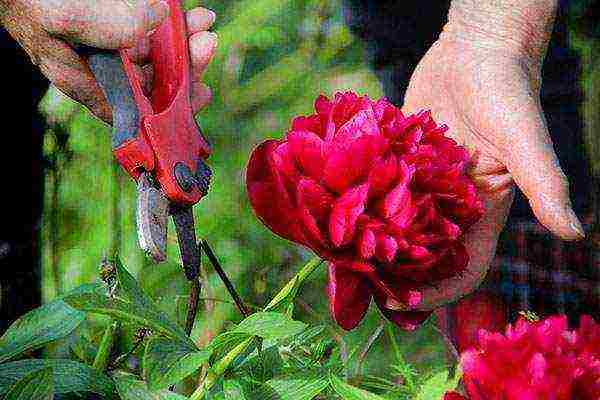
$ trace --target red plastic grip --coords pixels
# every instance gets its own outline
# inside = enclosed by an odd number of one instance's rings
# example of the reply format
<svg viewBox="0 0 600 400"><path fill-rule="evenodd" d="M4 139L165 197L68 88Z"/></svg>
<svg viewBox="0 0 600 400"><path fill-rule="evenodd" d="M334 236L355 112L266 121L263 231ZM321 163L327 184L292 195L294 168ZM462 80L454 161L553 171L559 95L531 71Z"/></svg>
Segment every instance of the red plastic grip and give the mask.
<svg viewBox="0 0 600 400"><path fill-rule="evenodd" d="M131 84L140 115L140 131L136 139L128 142L113 151L121 164L136 181L142 168L153 167L153 173L164 193L172 202L183 205L193 205L201 199L202 193L195 184L189 192L181 188L175 177L175 164L184 163L192 173L196 173L199 159L206 159L211 151L209 145L203 137L194 119L190 100L191 90L190 61L185 17L180 0L167 0L170 7L170 17L150 36L150 57L154 72L153 88L149 99L144 93L133 64L124 49L120 52L124 67ZM151 148L153 160L149 159L150 155L146 148Z"/></svg>

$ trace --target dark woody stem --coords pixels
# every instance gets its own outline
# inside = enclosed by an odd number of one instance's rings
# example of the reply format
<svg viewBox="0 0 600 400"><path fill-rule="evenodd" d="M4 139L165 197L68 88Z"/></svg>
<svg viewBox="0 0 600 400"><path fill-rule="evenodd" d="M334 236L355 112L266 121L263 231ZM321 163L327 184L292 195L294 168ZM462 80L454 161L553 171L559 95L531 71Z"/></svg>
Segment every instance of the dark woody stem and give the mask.
<svg viewBox="0 0 600 400"><path fill-rule="evenodd" d="M243 316L246 317L250 315L247 309L236 290L231 281L226 274L207 241L203 239L200 243L201 248L203 249L207 256L209 260L218 274L220 278L224 284L228 292L234 301L237 307Z"/></svg>
<svg viewBox="0 0 600 400"><path fill-rule="evenodd" d="M185 331L188 336L191 334L198 310L201 286L199 281L197 277L190 281L191 285L191 290L189 299L188 304L188 312L187 314Z"/></svg>

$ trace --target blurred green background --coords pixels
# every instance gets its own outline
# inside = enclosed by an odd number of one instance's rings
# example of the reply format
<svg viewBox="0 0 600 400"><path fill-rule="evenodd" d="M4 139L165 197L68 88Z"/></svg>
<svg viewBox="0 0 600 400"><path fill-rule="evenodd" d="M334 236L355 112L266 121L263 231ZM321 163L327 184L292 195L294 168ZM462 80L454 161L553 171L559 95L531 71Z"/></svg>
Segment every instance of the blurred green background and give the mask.
<svg viewBox="0 0 600 400"><path fill-rule="evenodd" d="M351 35L343 20L340 0L247 0L223 1L209 0L201 4L216 11L218 18L215 27L219 40L217 55L205 77L213 92L213 103L198 115L198 120L215 151L209 161L215 173L210 193L195 209L198 235L210 242L228 274L248 304L262 305L312 256L308 252L273 235L253 216L247 201L243 177L251 149L266 138L283 136L294 115L311 113L313 101L319 93L331 94L337 90L350 89L377 99L383 93L377 79L364 62L362 44ZM158 266L149 262L138 248L135 227L135 184L112 160L109 129L91 117L86 111L51 89L41 106L53 123L45 136L45 153L50 166L47 170L43 235L43 293L46 301L80 284L96 280L99 264L103 257L118 253L127 267L168 313L184 318L188 286L178 264L179 257L173 225L169 226L169 261ZM208 299L196 325L195 335L201 343L241 317L230 303L223 286L205 261L207 284L202 295ZM395 330L406 355L421 368L428 370L444 364L445 356L441 340L429 324L414 334L404 334ZM331 324L325 295L326 269L322 268L304 287L296 316L305 321ZM588 132L597 132L598 91L591 91L600 74L591 69L593 55L598 53L598 45L579 38L573 45L583 55ZM378 313L372 310L360 328L345 337L350 355L380 324ZM388 366L388 340L380 340L366 363L367 369L380 370ZM590 149L597 152L589 135Z"/></svg>

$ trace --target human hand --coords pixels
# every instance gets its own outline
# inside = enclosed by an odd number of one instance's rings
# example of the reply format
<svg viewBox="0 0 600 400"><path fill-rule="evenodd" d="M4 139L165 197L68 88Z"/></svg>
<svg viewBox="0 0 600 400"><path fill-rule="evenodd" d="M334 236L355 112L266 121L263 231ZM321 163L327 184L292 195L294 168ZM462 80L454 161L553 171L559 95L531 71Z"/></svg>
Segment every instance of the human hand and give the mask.
<svg viewBox="0 0 600 400"><path fill-rule="evenodd" d="M541 68L553 23L557 2L553 0L534 0L525 2L514 0L454 0L444 32L420 62L410 82L403 110L410 113L423 108L431 108L434 119L447 123L451 128L448 134L467 148L475 159L470 174L476 183L486 206L485 216L466 234L465 243L471 260L464 275L440 283L436 288L423 288L423 301L416 309L431 309L452 301L475 290L484 278L494 255L498 237L504 225L512 202L515 183L524 192L538 220L551 231L563 239L571 240L583 237L581 224L571 208L567 180L560 167L552 146L540 102Z"/></svg>
<svg viewBox="0 0 600 400"><path fill-rule="evenodd" d="M71 45L77 43L97 48L114 50L130 48L129 53L135 63L142 83L145 88L151 87L152 77L152 67L148 64L149 48L147 36L168 16L169 9L166 2L157 0L136 0L132 6L125 0L0 0L0 20L2 24L27 52L33 62L56 87L70 97L86 106L96 116L110 123L112 118L110 107L89 68L85 59L79 56ZM215 14L206 8L196 8L187 12L186 17L188 29L192 76L192 106L195 112L207 105L211 98L211 91L202 81L202 74L214 55L217 42L216 34L207 31L215 21Z"/></svg>

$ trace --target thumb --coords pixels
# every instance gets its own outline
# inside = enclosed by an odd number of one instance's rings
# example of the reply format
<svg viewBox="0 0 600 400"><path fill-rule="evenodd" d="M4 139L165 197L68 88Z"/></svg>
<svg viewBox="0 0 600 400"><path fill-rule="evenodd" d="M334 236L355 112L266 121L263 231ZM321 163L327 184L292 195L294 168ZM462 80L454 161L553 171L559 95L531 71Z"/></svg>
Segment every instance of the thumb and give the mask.
<svg viewBox="0 0 600 400"><path fill-rule="evenodd" d="M34 12L38 14L37 18L47 32L71 41L94 47L106 49L119 49L132 47L160 24L169 15L169 7L165 0L137 0L131 4L124 0L63 0L59 2L38 0L38 4Z"/></svg>
<svg viewBox="0 0 600 400"><path fill-rule="evenodd" d="M507 151L505 163L515 182L528 199L534 213L540 223L562 239L571 240L580 239L585 236L581 223L573 211L569 195L569 186L567 178L560 166L549 135L544 116L539 103L532 99L518 113L512 114L516 117L512 126L512 132L508 132L509 142L506 146Z"/></svg>

